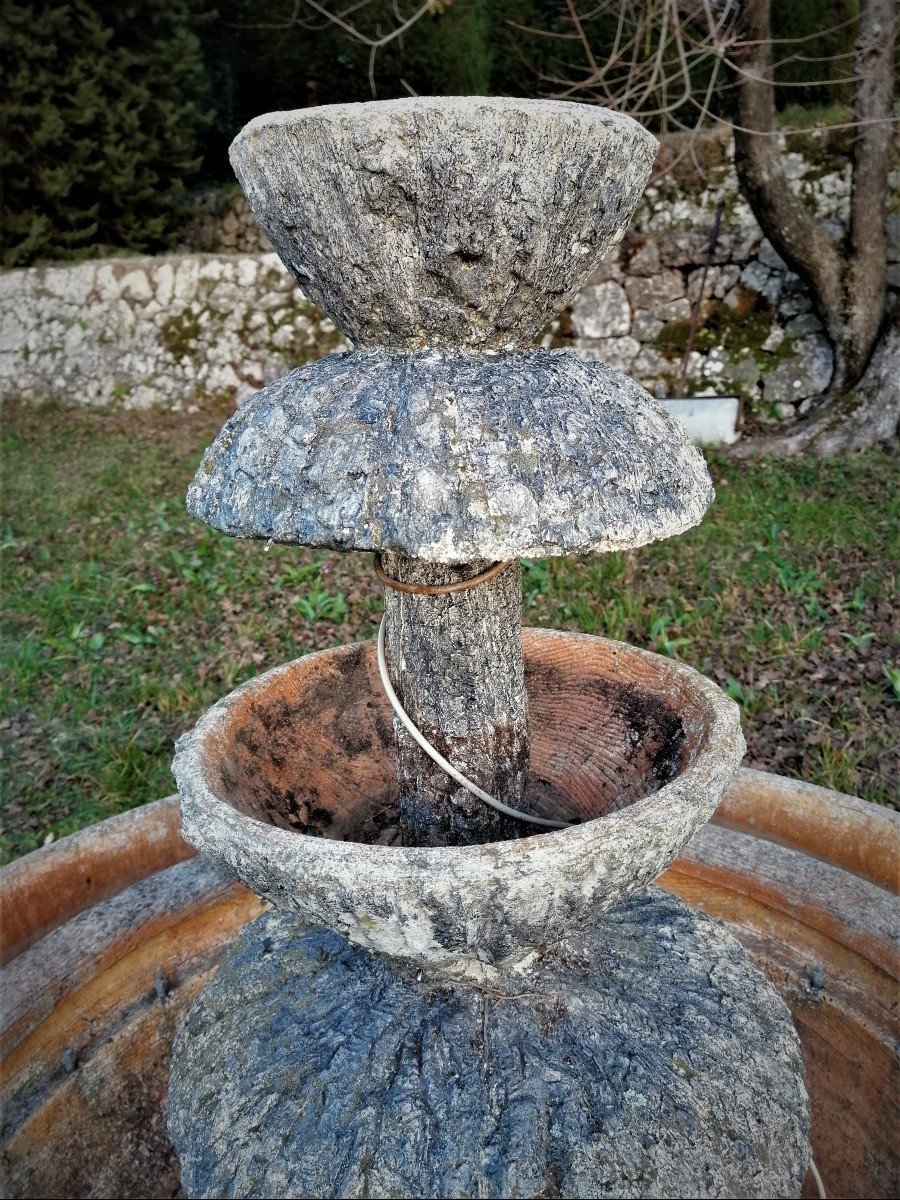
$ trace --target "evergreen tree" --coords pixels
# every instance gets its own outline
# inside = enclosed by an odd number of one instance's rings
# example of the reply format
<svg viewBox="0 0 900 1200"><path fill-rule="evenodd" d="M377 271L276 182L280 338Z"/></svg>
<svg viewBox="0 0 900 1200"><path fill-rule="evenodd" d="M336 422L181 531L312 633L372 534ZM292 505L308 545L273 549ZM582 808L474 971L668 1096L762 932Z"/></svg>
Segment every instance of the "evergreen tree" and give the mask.
<svg viewBox="0 0 900 1200"><path fill-rule="evenodd" d="M372 100L369 76L369 49L332 22L298 0L218 0L217 16L204 40L216 99L216 118L204 168L208 176L230 178L226 148L241 126L259 113L321 104ZM388 99L410 95L537 95L545 86L539 79L557 45L552 38L522 32L521 26L553 31L558 23L558 0L445 0L420 18L403 36L378 51L375 64L377 98ZM394 0L373 0L353 12L352 20L368 35L396 27L398 11L405 18L418 8L417 0L405 0L395 8Z"/></svg>
<svg viewBox="0 0 900 1200"><path fill-rule="evenodd" d="M0 97L0 205L3 233L3 261L8 265L22 265L40 258L66 258L99 248L155 251L166 248L178 234L185 183L201 164L200 137L209 120L207 74L197 28L201 21L196 0L76 0L58 5L7 0L0 17L0 66L4 85Z"/></svg>

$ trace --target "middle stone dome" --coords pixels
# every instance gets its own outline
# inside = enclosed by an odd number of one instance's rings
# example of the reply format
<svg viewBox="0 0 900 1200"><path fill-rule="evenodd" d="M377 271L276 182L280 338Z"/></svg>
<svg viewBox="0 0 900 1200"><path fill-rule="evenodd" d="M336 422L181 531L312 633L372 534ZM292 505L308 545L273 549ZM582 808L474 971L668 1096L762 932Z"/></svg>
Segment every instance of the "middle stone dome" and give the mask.
<svg viewBox="0 0 900 1200"><path fill-rule="evenodd" d="M581 359L571 352L533 349L489 354L444 350L403 353L379 350L332 355L298 369L245 400L206 453L188 492L188 512L228 534L336 549L387 550L447 564L625 549L675 535L698 523L714 495L705 461L678 423L642 388L606 365Z"/></svg>

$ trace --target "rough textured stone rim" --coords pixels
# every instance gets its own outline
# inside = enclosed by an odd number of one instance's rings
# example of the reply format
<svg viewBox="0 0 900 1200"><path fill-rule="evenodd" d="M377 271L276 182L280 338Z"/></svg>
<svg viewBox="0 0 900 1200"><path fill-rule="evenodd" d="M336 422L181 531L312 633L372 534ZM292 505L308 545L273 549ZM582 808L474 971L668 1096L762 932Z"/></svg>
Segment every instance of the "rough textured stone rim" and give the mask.
<svg viewBox="0 0 900 1200"><path fill-rule="evenodd" d="M667 671L681 678L703 701L709 722L693 763L657 791L620 810L570 828L509 841L462 847L400 848L307 837L244 815L211 792L204 770L204 739L223 728L230 705L292 668L292 663L266 672L218 701L179 742L173 768L181 795L183 837L259 895L299 913L310 925L335 929L355 943L393 957L430 964L449 973L476 979L492 978L542 945L552 942L651 881L671 863L695 831L711 817L745 750L737 706L716 685L685 664L664 659ZM571 894L538 918L516 911L539 877L547 881L539 900L546 907L553 882L574 877L579 911L571 911ZM490 907L497 901L499 888L519 929L510 934L512 945L498 954L479 945L483 921L502 921ZM606 639L541 630L523 631L524 652L540 641L600 642L617 652L659 661L660 656ZM392 903L403 916L375 922L360 920L373 903ZM635 848L653 839L657 840L642 860L626 863ZM305 656L306 660L359 651L360 645ZM603 854L610 858L604 876Z"/></svg>
<svg viewBox="0 0 900 1200"><path fill-rule="evenodd" d="M249 134L267 127L293 125L303 122L365 120L372 113L392 115L427 108L447 111L483 108L499 111L519 111L541 116L544 120L553 120L555 113L561 118L582 120L586 124L596 123L611 127L617 127L642 136L649 146L656 146L659 141L637 121L626 114L597 105L558 100L552 101L514 97L470 96L417 96L381 101L346 102L264 113L250 120L233 139L231 146L238 144Z"/></svg>

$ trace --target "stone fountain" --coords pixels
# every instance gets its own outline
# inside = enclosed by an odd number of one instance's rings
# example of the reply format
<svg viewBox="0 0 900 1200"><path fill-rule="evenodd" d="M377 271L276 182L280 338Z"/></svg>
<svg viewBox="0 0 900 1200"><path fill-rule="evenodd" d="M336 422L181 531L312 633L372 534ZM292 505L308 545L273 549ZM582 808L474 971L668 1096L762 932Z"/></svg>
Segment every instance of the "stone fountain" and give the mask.
<svg viewBox="0 0 900 1200"><path fill-rule="evenodd" d="M679 533L698 522L714 495L704 461L679 427L643 389L604 365L533 345L537 334L575 295L625 228L655 160L656 141L631 119L589 106L516 100L416 99L268 115L246 126L231 157L257 218L300 285L352 339L356 349L299 368L244 402L207 452L187 497L191 513L231 535L373 553L386 608L378 641L310 655L259 676L216 704L180 742L175 762L186 839L274 906L243 931L182 1025L173 1057L168 1120L188 1196L797 1196L810 1163L800 1047L786 1007L728 932L649 885L714 811L744 752L736 705L688 666L605 639L521 628L520 558L630 548Z"/></svg>

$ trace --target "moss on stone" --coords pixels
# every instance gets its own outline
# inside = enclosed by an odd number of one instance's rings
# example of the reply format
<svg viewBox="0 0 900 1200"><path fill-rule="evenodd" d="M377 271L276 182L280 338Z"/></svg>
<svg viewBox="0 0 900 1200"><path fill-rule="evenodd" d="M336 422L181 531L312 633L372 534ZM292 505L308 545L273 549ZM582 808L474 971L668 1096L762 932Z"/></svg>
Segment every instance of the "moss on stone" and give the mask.
<svg viewBox="0 0 900 1200"><path fill-rule="evenodd" d="M816 128L807 130L797 130L785 135L786 151L801 155L808 166L803 178L805 183L812 183L828 175L840 172L846 167L851 158L853 146L853 131L849 128Z"/></svg>
<svg viewBox="0 0 900 1200"><path fill-rule="evenodd" d="M704 355L717 348L724 356L723 373L711 379L704 376L682 381L678 370L662 377L669 395L679 394L687 396L712 392L742 396L750 411L761 412L761 398L756 376L748 360L751 359L760 377L772 371L783 361L793 356L798 335L787 333L774 349L762 349L772 331L774 311L762 296L747 292L748 304L735 307L718 302L710 309L695 335L693 349ZM687 345L690 329L690 319L668 322L656 337L656 345L661 354L674 363L680 363Z"/></svg>
<svg viewBox="0 0 900 1200"><path fill-rule="evenodd" d="M323 357L342 346L346 340L344 334L337 328L324 329L317 323L308 331L298 330L290 343L278 350L279 355L291 366L300 366Z"/></svg>
<svg viewBox="0 0 900 1200"><path fill-rule="evenodd" d="M186 308L180 312L169 317L160 325L160 339L164 347L177 362L184 358L196 358L198 341L200 334L200 313Z"/></svg>
<svg viewBox="0 0 900 1200"><path fill-rule="evenodd" d="M694 338L693 349L704 354L715 348L721 349L730 357L737 357L745 350L757 353L772 331L773 309L760 297L747 292L748 302L735 308L719 302L708 305L705 318L698 326ZM690 318L667 322L655 339L656 346L665 357L676 361L682 357L687 346L690 332Z"/></svg>

